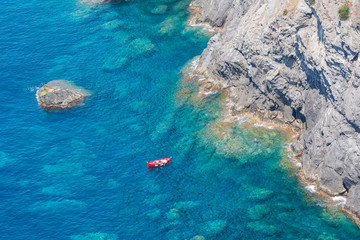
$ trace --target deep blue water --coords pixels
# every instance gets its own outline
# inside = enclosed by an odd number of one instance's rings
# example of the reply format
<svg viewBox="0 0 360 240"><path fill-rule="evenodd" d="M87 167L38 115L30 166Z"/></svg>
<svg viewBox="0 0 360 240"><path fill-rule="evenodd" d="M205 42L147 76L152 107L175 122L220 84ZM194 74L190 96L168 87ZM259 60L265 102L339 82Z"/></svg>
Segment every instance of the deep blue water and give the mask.
<svg viewBox="0 0 360 240"><path fill-rule="evenodd" d="M211 239L360 239L360 230L341 213L320 207L321 201L311 196L299 187L295 175L288 172L282 161L284 138L280 132L265 129L222 126L219 119L221 101L215 96L199 101L194 100L195 84L183 83L179 73L188 61L203 51L210 36L199 29L185 27L188 1L175 0L118 2L94 6L70 0L56 1L12 1L4 0L0 9L0 69L1 73L0 116L0 239L70 239L75 240L92 239L190 239L194 237ZM67 79L91 91L92 95L83 105L66 111L47 113L38 107L35 97L36 89L53 79ZM173 155L173 162L163 169L147 170L146 161ZM254 136L259 139L259 143L253 143Z"/></svg>

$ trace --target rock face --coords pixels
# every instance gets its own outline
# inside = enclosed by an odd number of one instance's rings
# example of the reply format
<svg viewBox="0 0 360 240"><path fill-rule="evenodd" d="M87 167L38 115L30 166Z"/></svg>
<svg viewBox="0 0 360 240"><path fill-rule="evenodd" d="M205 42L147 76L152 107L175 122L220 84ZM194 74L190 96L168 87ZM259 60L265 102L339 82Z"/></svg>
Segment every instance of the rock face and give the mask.
<svg viewBox="0 0 360 240"><path fill-rule="evenodd" d="M37 100L40 106L47 110L56 109L64 109L72 107L83 100L85 96L90 95L85 90L75 86L71 82L64 80L54 80L42 86L36 93Z"/></svg>
<svg viewBox="0 0 360 240"><path fill-rule="evenodd" d="M205 22L222 29L210 39L208 46L200 57L195 72L206 77L207 81L228 90L230 101L227 105L234 115L249 112L265 120L289 125L303 132L292 147L295 152L302 153L303 172L307 180L316 182L318 189L330 195L348 195L348 201L344 207L360 217L360 64L359 58L360 44L360 6L358 1L350 4L350 18L345 21L340 21L338 11L343 2L335 0L316 0L313 6L306 0L195 0L191 6L200 8L198 23Z"/></svg>

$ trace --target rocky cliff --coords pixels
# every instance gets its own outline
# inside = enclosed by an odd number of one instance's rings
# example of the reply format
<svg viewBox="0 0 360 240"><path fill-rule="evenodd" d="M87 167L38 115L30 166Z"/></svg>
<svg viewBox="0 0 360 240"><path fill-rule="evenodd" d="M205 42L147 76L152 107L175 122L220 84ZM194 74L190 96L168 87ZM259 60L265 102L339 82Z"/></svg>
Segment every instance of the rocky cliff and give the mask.
<svg viewBox="0 0 360 240"><path fill-rule="evenodd" d="M229 102L227 106L233 114L251 113L265 120L290 125L303 133L292 146L294 151L302 155L302 171L306 179L317 184L317 189L331 196L343 195L348 197L345 208L360 218L360 63L359 55L360 47L360 5L358 0L346 3L350 6L349 20L340 21L338 9L345 2L334 0L318 0L312 1L300 0L196 0L191 5L198 9L197 23L206 23L222 29L210 39L208 46L201 55L195 72L206 77L205 84L216 84L229 91Z"/></svg>

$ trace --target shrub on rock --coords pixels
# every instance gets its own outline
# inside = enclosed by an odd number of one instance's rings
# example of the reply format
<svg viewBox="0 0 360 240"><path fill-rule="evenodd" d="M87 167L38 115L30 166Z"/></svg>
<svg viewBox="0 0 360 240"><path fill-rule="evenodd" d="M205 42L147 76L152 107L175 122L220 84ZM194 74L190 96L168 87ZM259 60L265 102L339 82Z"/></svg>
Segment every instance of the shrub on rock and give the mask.
<svg viewBox="0 0 360 240"><path fill-rule="evenodd" d="M349 16L349 11L350 7L346 4L345 4L341 6L338 11L340 19L341 20L347 20Z"/></svg>

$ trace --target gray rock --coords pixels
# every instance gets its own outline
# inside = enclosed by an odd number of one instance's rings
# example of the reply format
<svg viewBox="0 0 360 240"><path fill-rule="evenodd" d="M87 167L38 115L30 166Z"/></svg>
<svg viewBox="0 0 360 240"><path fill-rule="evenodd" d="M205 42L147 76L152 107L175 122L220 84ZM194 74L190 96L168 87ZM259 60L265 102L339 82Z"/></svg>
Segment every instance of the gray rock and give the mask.
<svg viewBox="0 0 360 240"><path fill-rule="evenodd" d="M360 195L360 185L356 185L349 190L348 197L347 201L344 208L352 212L358 216L360 216L360 202L358 199Z"/></svg>
<svg viewBox="0 0 360 240"><path fill-rule="evenodd" d="M340 21L337 10L342 3L335 0L323 2L318 1L312 6L307 1L265 0L236 1L231 0L194 0L192 6L200 8L198 22L205 22L215 27L223 28L211 38L206 49L202 53L194 73L206 77L208 82L229 90L229 109L235 114L249 112L264 120L271 120L278 123L291 125L295 129L303 131L292 147L298 155L302 151L302 160L303 172L308 180L316 182L318 188L330 195L348 194L347 208L360 217L359 191L360 161L360 59L358 58L360 50L360 16L351 13L348 21ZM356 5L350 8L355 13L360 7ZM289 13L283 14L285 8Z"/></svg>
<svg viewBox="0 0 360 240"><path fill-rule="evenodd" d="M42 86L36 93L36 97L40 106L46 110L57 109L64 109L72 107L83 100L85 96L91 95L85 90L75 86L71 82L64 80L54 80Z"/></svg>

